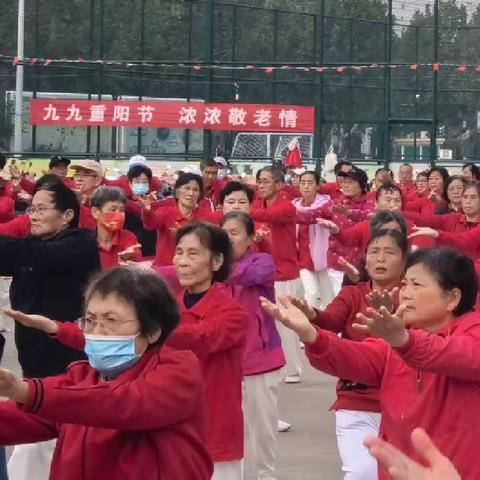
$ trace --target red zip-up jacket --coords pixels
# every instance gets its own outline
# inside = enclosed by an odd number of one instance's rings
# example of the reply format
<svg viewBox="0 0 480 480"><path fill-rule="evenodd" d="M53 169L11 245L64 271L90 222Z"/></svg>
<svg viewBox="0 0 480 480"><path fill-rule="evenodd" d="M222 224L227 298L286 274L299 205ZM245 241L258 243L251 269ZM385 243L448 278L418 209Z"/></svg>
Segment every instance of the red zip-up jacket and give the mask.
<svg viewBox="0 0 480 480"><path fill-rule="evenodd" d="M276 266L275 281L285 281L295 279L299 277L299 270L297 256L296 231L296 207L289 201L279 196L267 207L266 202L259 200L255 201L251 208L250 215L255 222L265 224L270 231L272 244L272 255Z"/></svg>
<svg viewBox="0 0 480 480"><path fill-rule="evenodd" d="M358 341L363 340L369 336L351 326L356 322L356 313L365 313L369 304L365 296L371 292L370 282L364 282L356 285L343 287L337 295L324 311L316 310L318 318L312 323L326 330L342 335L342 338ZM333 410L347 409L352 410L376 412L380 412L379 393L378 388L352 382L346 377L337 382L337 398L331 408Z"/></svg>
<svg viewBox="0 0 480 480"><path fill-rule="evenodd" d="M315 342L306 345L305 353L314 367L329 374L359 382L380 388L380 400L382 416L380 436L416 460L420 460L411 443L410 434L416 426L425 429L442 453L451 460L461 475L462 480L478 480L480 476L480 463L476 459L480 446L480 417L477 412L480 401L480 313L472 312L459 317L443 330L435 334L415 329L409 330L409 341L404 347L393 349L384 340L373 339L357 342L342 339L332 333L320 330ZM382 472L379 479L386 479L386 475Z"/></svg>
<svg viewBox="0 0 480 480"><path fill-rule="evenodd" d="M154 264L158 266L168 265L172 265L173 258L175 250L175 239L176 231L183 226L194 221L199 221L201 220L214 222L216 219L215 212L199 209L195 209L191 218L185 218L176 205L175 207L171 207L157 208L154 212L153 208L149 211L142 209L141 216L145 229L150 230L157 230L156 254Z"/></svg>
<svg viewBox="0 0 480 480"><path fill-rule="evenodd" d="M224 285L214 284L209 291L192 308L187 309L183 302L184 294L183 290L177 297L180 306L181 316L180 326L173 332L167 343L171 347L178 349L190 349L199 357L203 373L207 429L207 448L214 462L225 462L243 459L243 443L244 437L242 403L243 361L248 322L248 316L239 303L224 292Z"/></svg>
<svg viewBox="0 0 480 480"><path fill-rule="evenodd" d="M137 363L113 381L104 381L87 362L78 362L71 365L65 374L53 377L28 380L30 389L28 402L22 407L12 401L0 403L0 440L3 445L36 442L58 438L51 466L50 480L88 480L92 479L113 480L175 480L210 479L213 468L205 446L205 428L202 399L202 379L198 361L191 352L174 351L167 348L150 348Z"/></svg>

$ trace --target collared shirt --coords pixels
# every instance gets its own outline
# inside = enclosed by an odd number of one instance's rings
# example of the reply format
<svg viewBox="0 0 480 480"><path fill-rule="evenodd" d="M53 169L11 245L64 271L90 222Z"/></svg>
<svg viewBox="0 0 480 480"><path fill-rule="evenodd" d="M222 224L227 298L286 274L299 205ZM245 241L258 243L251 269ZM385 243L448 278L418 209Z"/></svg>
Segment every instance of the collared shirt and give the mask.
<svg viewBox="0 0 480 480"><path fill-rule="evenodd" d="M108 250L100 244L98 246L102 270L105 270L113 268L119 265L119 260L118 255L129 247L137 244L138 242L137 237L130 231L123 229L113 235L111 246ZM141 250L137 248L131 260L136 261L141 261Z"/></svg>

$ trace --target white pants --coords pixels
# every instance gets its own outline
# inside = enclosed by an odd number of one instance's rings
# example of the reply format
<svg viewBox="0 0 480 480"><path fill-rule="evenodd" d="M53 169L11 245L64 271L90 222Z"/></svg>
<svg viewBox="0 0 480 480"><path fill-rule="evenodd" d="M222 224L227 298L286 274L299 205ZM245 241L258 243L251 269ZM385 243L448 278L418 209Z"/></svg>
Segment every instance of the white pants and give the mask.
<svg viewBox="0 0 480 480"><path fill-rule="evenodd" d="M381 419L381 413L347 410L338 410L336 413L336 429L337 443L342 463L342 470L344 473L344 480L376 480L378 477L378 469L376 460L370 455L367 449L363 444L365 437L370 436L378 436Z"/></svg>
<svg viewBox="0 0 480 480"><path fill-rule="evenodd" d="M302 282L304 293L304 297L308 304L313 307L318 309L322 308L323 309L332 301L334 297L327 269L313 272L303 268L300 272L300 277Z"/></svg>
<svg viewBox="0 0 480 480"><path fill-rule="evenodd" d="M344 272L332 269L328 269L328 273L330 281L332 292L334 297L337 296L340 291L342 287L344 275Z"/></svg>
<svg viewBox="0 0 480 480"><path fill-rule="evenodd" d="M286 370L286 375L301 375L302 369L300 357L301 353L300 342L297 335L291 330L284 326L281 322L277 322L278 330L281 338L283 350L287 361ZM280 295L290 295L294 297L301 298L303 297L303 291L300 278L292 280L275 282L275 294L277 298Z"/></svg>
<svg viewBox="0 0 480 480"><path fill-rule="evenodd" d="M271 372L244 377L244 390L243 405L245 429L245 453L244 462L246 466L254 471L256 480L273 480L274 476L277 440L278 406L279 387L284 375L281 369Z"/></svg>
<svg viewBox="0 0 480 480"><path fill-rule="evenodd" d="M56 443L56 440L51 440L32 444L25 444L15 446L7 465L8 475L9 480L49 480L51 462Z"/></svg>
<svg viewBox="0 0 480 480"><path fill-rule="evenodd" d="M221 462L214 463L214 472L211 480L242 480L242 460L237 460L239 461Z"/></svg>
<svg viewBox="0 0 480 480"><path fill-rule="evenodd" d="M10 308L10 303L9 294L11 282L12 281L11 277L0 277L0 331L5 330L8 326L10 324L11 320L3 314L3 308Z"/></svg>

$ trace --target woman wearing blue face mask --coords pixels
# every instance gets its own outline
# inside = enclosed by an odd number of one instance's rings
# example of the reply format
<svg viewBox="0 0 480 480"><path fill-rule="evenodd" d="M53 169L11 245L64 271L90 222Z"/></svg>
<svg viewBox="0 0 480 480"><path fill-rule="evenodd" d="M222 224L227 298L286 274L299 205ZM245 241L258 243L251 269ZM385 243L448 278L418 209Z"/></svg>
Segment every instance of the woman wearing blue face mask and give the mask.
<svg viewBox="0 0 480 480"><path fill-rule="evenodd" d="M178 306L164 282L155 274L129 267L122 267L104 272L95 278L87 289L85 315L80 322L83 332L74 324L66 328L47 318L8 310L8 315L27 326L37 328L56 336L61 341L85 350L88 360L70 365L66 374L42 379L25 380L6 370L0 369L0 395L9 397L10 401L0 403L0 444L12 444L58 438L50 473L50 480L95 478L132 480L145 479L179 480L186 479L206 480L211 478L213 468L205 446L200 366L193 352L172 350L162 346L179 322Z"/></svg>
<svg viewBox="0 0 480 480"><path fill-rule="evenodd" d="M146 230L141 219L142 201L148 197L153 200L152 207L154 211L161 202L157 202L155 192L151 192L151 186L153 186L153 178L152 170L144 165L134 165L128 170L127 177L131 192L127 192L127 197L125 221L125 229L134 233L142 247L142 253L143 257L153 257L155 254L155 247L157 239L157 235L155 231Z"/></svg>

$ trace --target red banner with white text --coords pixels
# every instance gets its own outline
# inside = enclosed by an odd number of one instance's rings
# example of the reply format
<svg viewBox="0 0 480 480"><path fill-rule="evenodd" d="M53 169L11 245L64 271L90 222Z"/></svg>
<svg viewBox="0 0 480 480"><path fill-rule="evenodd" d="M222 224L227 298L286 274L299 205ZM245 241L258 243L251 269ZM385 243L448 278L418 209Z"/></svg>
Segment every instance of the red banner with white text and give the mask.
<svg viewBox="0 0 480 480"><path fill-rule="evenodd" d="M212 104L197 102L130 101L45 99L32 99L30 106L30 124L37 125L85 126L161 128L175 128L244 131L287 132L295 132L310 133L314 131L314 107L286 105L250 104Z"/></svg>

